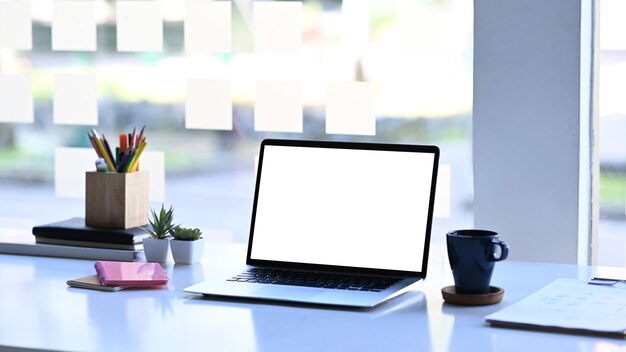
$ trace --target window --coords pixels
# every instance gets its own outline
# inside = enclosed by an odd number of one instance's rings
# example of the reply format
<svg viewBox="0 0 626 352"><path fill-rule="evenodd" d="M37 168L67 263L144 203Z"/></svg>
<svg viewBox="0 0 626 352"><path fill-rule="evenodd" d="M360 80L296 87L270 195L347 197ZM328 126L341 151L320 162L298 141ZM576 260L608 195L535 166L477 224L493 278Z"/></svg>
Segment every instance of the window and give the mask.
<svg viewBox="0 0 626 352"><path fill-rule="evenodd" d="M174 205L178 223L210 230L209 239L243 242L247 239L252 198L255 157L262 138L332 139L402 143L437 144L442 150L442 177L438 194L438 212L434 233L472 225L471 134L472 70L472 3L463 0L277 1L148 1L0 0L0 199L0 230L27 230L34 225L84 215L81 184L84 167L92 167L95 156L85 135L94 127L113 141L115 135L146 125L150 153L142 165L158 171L151 175L155 184L151 206Z"/></svg>
<svg viewBox="0 0 626 352"><path fill-rule="evenodd" d="M617 0L603 0L600 5L600 78L599 83L600 135L599 149L600 163L600 211L599 234L599 253L598 257L600 265L619 266L626 265L626 159L626 147L624 136L626 129L626 103L624 99L624 92L626 88L626 39L623 35L626 27L620 16L626 9L626 4Z"/></svg>

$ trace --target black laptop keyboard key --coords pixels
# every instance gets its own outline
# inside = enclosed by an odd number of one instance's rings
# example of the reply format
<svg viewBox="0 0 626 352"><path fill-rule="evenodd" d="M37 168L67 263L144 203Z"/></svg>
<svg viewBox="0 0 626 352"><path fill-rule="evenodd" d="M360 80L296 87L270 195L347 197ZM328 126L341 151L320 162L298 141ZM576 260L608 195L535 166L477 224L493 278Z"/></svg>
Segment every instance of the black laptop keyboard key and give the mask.
<svg viewBox="0 0 626 352"><path fill-rule="evenodd" d="M275 269L252 268L226 281L247 282L268 284L330 288L346 290L352 290L380 292L399 280L400 279L373 276L353 275L340 274L316 272L309 272Z"/></svg>

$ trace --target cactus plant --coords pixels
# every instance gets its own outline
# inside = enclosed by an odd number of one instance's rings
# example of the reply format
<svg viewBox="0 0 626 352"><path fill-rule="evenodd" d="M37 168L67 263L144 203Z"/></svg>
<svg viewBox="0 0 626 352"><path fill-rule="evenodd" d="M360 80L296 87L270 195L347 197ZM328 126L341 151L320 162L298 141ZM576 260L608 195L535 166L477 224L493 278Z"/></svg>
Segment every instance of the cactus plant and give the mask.
<svg viewBox="0 0 626 352"><path fill-rule="evenodd" d="M173 230L179 226L173 224L173 211L174 211L172 206L166 211L163 204L159 213L157 213L151 208L151 214L153 216L149 220L150 227L145 231L154 239L165 239L169 238Z"/></svg>
<svg viewBox="0 0 626 352"><path fill-rule="evenodd" d="M176 240L189 241L194 241L202 238L202 232L197 228L193 228L175 227L171 233L172 237Z"/></svg>

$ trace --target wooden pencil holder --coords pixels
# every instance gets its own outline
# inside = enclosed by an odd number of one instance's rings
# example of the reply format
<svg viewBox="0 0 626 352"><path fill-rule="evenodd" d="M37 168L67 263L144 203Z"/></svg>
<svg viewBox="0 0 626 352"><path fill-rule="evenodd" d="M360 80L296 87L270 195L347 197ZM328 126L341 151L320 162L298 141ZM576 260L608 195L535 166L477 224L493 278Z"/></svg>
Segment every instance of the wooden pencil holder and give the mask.
<svg viewBox="0 0 626 352"><path fill-rule="evenodd" d="M149 206L148 191L149 185L148 172L140 171L129 173L95 172L86 172L86 211L85 222L87 226L106 228L121 228L125 229L148 224L148 216Z"/></svg>

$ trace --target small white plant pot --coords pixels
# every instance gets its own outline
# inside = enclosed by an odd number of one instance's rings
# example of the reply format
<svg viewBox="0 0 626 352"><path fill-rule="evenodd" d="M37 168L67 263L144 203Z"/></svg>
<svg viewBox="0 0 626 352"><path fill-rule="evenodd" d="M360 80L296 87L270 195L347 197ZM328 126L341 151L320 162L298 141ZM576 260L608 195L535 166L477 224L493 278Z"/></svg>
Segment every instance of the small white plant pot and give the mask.
<svg viewBox="0 0 626 352"><path fill-rule="evenodd" d="M203 251L204 247L204 239L200 239L193 241L171 240L172 253L174 260L175 264L191 264L199 262L202 258Z"/></svg>
<svg viewBox="0 0 626 352"><path fill-rule="evenodd" d="M148 262L165 263L167 260L169 249L169 240L165 239L159 239L147 238L143 240L144 253Z"/></svg>

